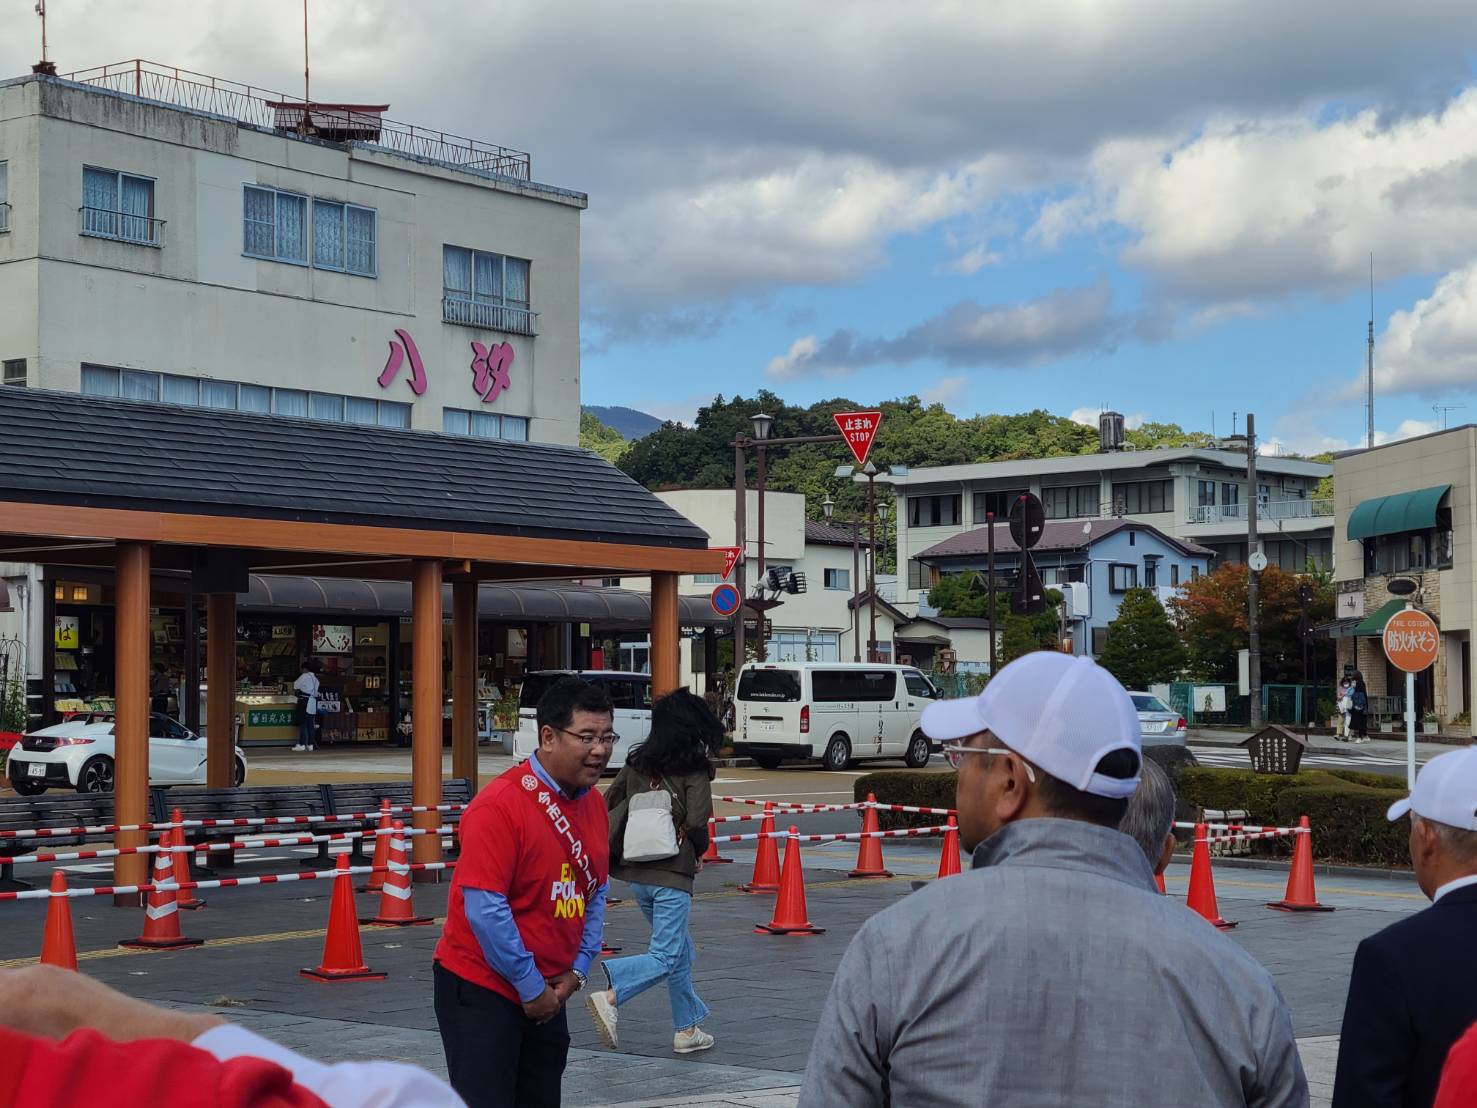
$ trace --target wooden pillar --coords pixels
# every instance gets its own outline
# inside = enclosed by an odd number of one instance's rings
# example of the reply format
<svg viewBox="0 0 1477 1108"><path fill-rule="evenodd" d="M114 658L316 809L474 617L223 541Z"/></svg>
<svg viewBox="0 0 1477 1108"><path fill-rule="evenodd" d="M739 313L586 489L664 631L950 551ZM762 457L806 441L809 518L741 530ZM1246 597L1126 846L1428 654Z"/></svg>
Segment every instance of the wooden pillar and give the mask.
<svg viewBox="0 0 1477 1108"><path fill-rule="evenodd" d="M452 777L470 779L474 794L477 789L477 733L476 692L478 628L478 583L474 580L458 580L453 583L452 680L453 715L452 730Z"/></svg>
<svg viewBox="0 0 1477 1108"><path fill-rule="evenodd" d="M147 543L119 542L116 549L115 665L115 711L114 821L123 825L149 822L148 748L150 629L149 622L151 551ZM149 855L121 855L114 860L114 885L140 885L147 880ZM114 845L121 848L145 845L148 835L143 832L117 832ZM115 906L134 907L142 903L140 894L114 896Z"/></svg>
<svg viewBox="0 0 1477 1108"><path fill-rule="evenodd" d="M215 789L234 785L234 719L236 675L236 597L234 593L210 593L207 598L207 786Z"/></svg>
<svg viewBox="0 0 1477 1108"><path fill-rule="evenodd" d="M675 573L659 572L651 576L651 665L653 698L677 689L679 682L678 648L680 635L678 593L678 577Z"/></svg>
<svg viewBox="0 0 1477 1108"><path fill-rule="evenodd" d="M443 627L442 568L438 560L420 559L414 563L412 590L413 643L412 648L412 799L415 806L434 806L442 802ZM442 854L439 835L426 834L412 837L412 861L419 863L440 862ZM419 812L414 814L413 826L429 830L440 825L441 812ZM439 881L439 872L414 874L416 881L431 882Z"/></svg>

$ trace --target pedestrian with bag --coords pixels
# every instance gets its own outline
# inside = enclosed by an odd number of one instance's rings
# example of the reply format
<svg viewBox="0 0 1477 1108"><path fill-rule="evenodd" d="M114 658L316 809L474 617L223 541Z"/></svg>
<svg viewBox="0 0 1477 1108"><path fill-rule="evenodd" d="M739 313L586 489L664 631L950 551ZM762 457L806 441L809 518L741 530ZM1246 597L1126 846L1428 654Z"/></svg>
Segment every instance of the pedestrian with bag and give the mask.
<svg viewBox="0 0 1477 1108"><path fill-rule="evenodd" d="M1347 742L1352 738L1351 723L1353 683L1351 677L1345 677L1340 682L1337 689L1336 704L1336 712L1337 720L1335 737L1338 741Z"/></svg>
<svg viewBox="0 0 1477 1108"><path fill-rule="evenodd" d="M1350 730L1353 736L1351 741L1357 743L1368 743L1367 726L1367 715L1369 704L1367 689L1362 673L1356 670L1353 675L1353 681L1350 693L1351 713Z"/></svg>
<svg viewBox="0 0 1477 1108"><path fill-rule="evenodd" d="M293 686L296 697L296 715L299 731L299 741L292 749L297 752L314 751L316 747L316 728L321 682L318 675L322 666L317 658L309 658L302 664L302 671Z"/></svg>
<svg viewBox="0 0 1477 1108"><path fill-rule="evenodd" d="M709 842L708 821L712 814L713 759L723 740L722 724L703 700L683 688L654 702L649 738L629 753L626 764L605 796L610 815L612 875L630 883L635 900L653 929L647 953L603 961L610 989L593 993L586 999L599 1034L612 1049L618 1048L618 1009L634 997L665 980L674 1024L673 1051L682 1055L712 1048L715 1038L699 1027L710 1011L694 992L692 977L695 949L688 930L694 882Z"/></svg>
<svg viewBox="0 0 1477 1108"><path fill-rule="evenodd" d="M582 987L601 948L608 880L607 812L597 786L619 736L612 731L613 707L605 688L568 676L552 683L537 705L538 750L484 787L465 811L460 827L461 852L454 872L444 932L434 954L434 1003L451 1085L471 1108L558 1108L570 1042L565 1004Z"/></svg>

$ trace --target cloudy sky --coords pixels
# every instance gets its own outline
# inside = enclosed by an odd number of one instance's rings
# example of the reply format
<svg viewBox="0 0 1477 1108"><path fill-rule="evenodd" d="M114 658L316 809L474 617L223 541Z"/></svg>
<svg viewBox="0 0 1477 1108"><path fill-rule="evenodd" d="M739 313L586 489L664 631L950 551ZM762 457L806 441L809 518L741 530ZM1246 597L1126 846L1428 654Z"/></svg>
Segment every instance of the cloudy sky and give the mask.
<svg viewBox="0 0 1477 1108"><path fill-rule="evenodd" d="M1417 434L1442 420L1433 405L1465 405L1446 418L1477 421L1477 7L1468 0L1408 0L1397 7L1317 0L1187 4L1180 0L562 0L312 0L314 94L325 99L390 101L392 115L531 151L536 179L589 193L584 234L584 398L682 419L713 394L769 387L797 403L843 394L868 402L913 392L962 414L1035 408L1089 415L1105 404L1131 415L1225 433L1255 410L1263 436L1308 451L1361 442L1369 257L1373 253L1379 435ZM52 50L63 71L140 56L275 89L300 87L300 0L50 0ZM31 0L2 0L0 73L21 73L38 54Z"/></svg>

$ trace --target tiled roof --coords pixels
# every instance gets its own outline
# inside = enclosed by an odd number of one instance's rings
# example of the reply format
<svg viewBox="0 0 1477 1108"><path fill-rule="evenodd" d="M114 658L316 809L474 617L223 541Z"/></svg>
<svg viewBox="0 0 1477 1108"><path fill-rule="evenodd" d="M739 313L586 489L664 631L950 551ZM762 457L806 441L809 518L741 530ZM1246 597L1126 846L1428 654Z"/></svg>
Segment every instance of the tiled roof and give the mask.
<svg viewBox="0 0 1477 1108"><path fill-rule="evenodd" d="M1189 555L1211 556L1213 552L1196 544L1168 536L1150 525L1123 518L1047 522L1043 527L1040 540L1031 552L1082 550L1126 528L1156 536L1165 543ZM914 556L922 561L982 556L988 553L988 527L981 527L951 537ZM1008 523L994 523L996 554L1016 554L1019 549L1011 536ZM1091 523L1090 532L1084 532L1085 523Z"/></svg>
<svg viewBox="0 0 1477 1108"><path fill-rule="evenodd" d="M0 388L0 500L535 537L705 549L705 532L616 468L590 452L571 447L477 439L426 432L102 398L10 386Z"/></svg>
<svg viewBox="0 0 1477 1108"><path fill-rule="evenodd" d="M843 527L828 523L807 520L805 524L805 538L807 543L814 544L844 546L849 547L853 545L853 535L850 527ZM864 523L859 533L860 545L866 548L868 531Z"/></svg>

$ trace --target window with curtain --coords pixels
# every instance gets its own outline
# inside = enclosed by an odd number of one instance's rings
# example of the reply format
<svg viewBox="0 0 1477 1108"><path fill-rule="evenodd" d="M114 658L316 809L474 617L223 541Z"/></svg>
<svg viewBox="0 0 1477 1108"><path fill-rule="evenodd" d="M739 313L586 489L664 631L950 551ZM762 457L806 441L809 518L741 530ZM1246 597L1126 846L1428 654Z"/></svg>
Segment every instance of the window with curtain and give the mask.
<svg viewBox="0 0 1477 1108"><path fill-rule="evenodd" d="M239 388L239 398L238 402L240 410L257 413L270 414L272 410L272 390L265 386L246 384L241 384Z"/></svg>
<svg viewBox="0 0 1477 1108"><path fill-rule="evenodd" d="M243 252L253 257L303 264L307 264L307 197L263 187L246 185L243 192Z"/></svg>
<svg viewBox="0 0 1477 1108"><path fill-rule="evenodd" d="M493 413L451 408L443 408L443 432L448 434L509 441L528 441L529 419L519 416L503 416Z"/></svg>
<svg viewBox="0 0 1477 1108"><path fill-rule="evenodd" d="M201 390L201 405L205 407L225 409L237 409L237 385L233 382L213 380L202 380L200 384Z"/></svg>
<svg viewBox="0 0 1477 1108"><path fill-rule="evenodd" d="M465 436L469 434L469 413L464 410L445 408L443 412L443 433Z"/></svg>
<svg viewBox="0 0 1477 1108"><path fill-rule="evenodd" d="M489 439L496 439L501 437L501 417L495 414L482 412L473 412L470 416L470 432L472 436Z"/></svg>
<svg viewBox="0 0 1477 1108"><path fill-rule="evenodd" d="M344 397L329 394L313 393L309 395L309 414L311 418L329 421L343 422L344 418Z"/></svg>
<svg viewBox="0 0 1477 1108"><path fill-rule="evenodd" d="M378 425L383 427L406 428L410 427L410 406L402 403L387 401L378 401Z"/></svg>
<svg viewBox="0 0 1477 1108"><path fill-rule="evenodd" d="M195 406L200 404L200 383L198 379L169 375L165 375L162 384L162 400L167 403Z"/></svg>
<svg viewBox="0 0 1477 1108"><path fill-rule="evenodd" d="M89 395L108 397L118 397L120 386L120 371L110 367L82 365L82 393Z"/></svg>
<svg viewBox="0 0 1477 1108"><path fill-rule="evenodd" d="M0 160L0 232L5 232L9 230L10 224L9 216L10 210L8 199L8 163Z"/></svg>
<svg viewBox="0 0 1477 1108"><path fill-rule="evenodd" d="M121 398L157 402L160 398L160 379L158 374L131 370L122 370L119 394Z"/></svg>
<svg viewBox="0 0 1477 1108"><path fill-rule="evenodd" d="M304 418L308 416L308 397L305 391L278 388L273 390L273 410L275 414L291 417Z"/></svg>
<svg viewBox="0 0 1477 1108"><path fill-rule="evenodd" d="M533 334L533 314L530 310L531 261L456 246L444 245L443 250L443 317L444 321L522 334Z"/></svg>
<svg viewBox="0 0 1477 1108"><path fill-rule="evenodd" d="M529 421L526 417L510 416L502 416L502 436L505 440L514 441L528 441L529 435Z"/></svg>
<svg viewBox="0 0 1477 1108"><path fill-rule="evenodd" d="M82 234L150 245L157 245L157 223L153 218L154 180L96 167L83 167Z"/></svg>
<svg viewBox="0 0 1477 1108"><path fill-rule="evenodd" d="M375 214L373 210L334 201L313 199L313 214L314 266L366 276L375 276Z"/></svg>
<svg viewBox="0 0 1477 1108"><path fill-rule="evenodd" d="M345 401L345 418L347 422L352 423L370 425L376 425L378 421L377 401L371 398L347 397Z"/></svg>

